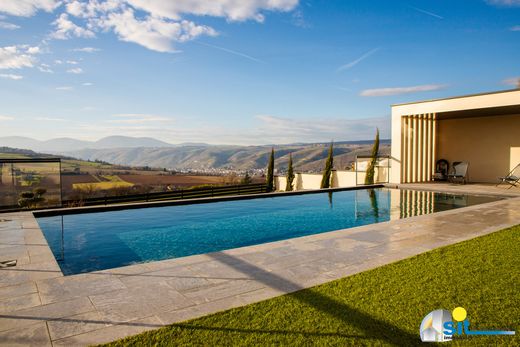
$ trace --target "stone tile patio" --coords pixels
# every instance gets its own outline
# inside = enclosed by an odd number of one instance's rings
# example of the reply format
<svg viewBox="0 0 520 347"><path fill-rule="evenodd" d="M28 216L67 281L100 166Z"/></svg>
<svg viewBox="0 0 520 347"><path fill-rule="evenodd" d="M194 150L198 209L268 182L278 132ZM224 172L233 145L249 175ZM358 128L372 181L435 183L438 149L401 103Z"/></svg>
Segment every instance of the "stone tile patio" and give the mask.
<svg viewBox="0 0 520 347"><path fill-rule="evenodd" d="M0 261L16 259L19 263L14 267L0 269L0 345L79 346L103 343L173 323L231 308L241 306L337 279L418 254L439 247L469 239L515 225L520 224L520 197L505 200L454 210L281 241L208 254L141 264L72 276L63 275L34 217L29 213L0 214ZM481 187L466 185L468 191L485 190ZM455 186L459 191L464 186Z"/></svg>

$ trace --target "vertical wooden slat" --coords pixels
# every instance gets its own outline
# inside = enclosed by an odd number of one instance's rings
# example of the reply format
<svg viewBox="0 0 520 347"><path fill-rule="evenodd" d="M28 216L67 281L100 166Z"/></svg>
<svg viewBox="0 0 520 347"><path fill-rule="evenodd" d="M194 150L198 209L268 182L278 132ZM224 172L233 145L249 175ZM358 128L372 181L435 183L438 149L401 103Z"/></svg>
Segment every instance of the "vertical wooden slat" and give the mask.
<svg viewBox="0 0 520 347"><path fill-rule="evenodd" d="M412 127L411 128L412 130L410 136L410 146L411 150L410 157L410 182L414 183L415 181L416 183L416 153L417 155L416 148L416 134L417 130L416 123L416 116L414 115L411 120Z"/></svg>
<svg viewBox="0 0 520 347"><path fill-rule="evenodd" d="M412 182L412 157L413 149L412 151L413 130L413 119L410 115L408 122L407 143L407 171L407 181L408 183Z"/></svg>
<svg viewBox="0 0 520 347"><path fill-rule="evenodd" d="M431 167L431 154L430 150L431 144L431 135L430 130L431 132L430 121L430 114L426 114L425 117L425 123L426 127L425 134L426 132L425 149L425 153L426 175L426 180L427 182L431 181L432 168Z"/></svg>
<svg viewBox="0 0 520 347"><path fill-rule="evenodd" d="M428 177L428 159L427 150L428 146L427 121L427 115L425 114L426 115L422 115L422 129L423 127L422 134L423 134L422 139L422 182L426 182L429 180Z"/></svg>
<svg viewBox="0 0 520 347"><path fill-rule="evenodd" d="M416 164L415 162L416 170L416 182L420 182L422 173L421 170L421 139L422 135L421 124L421 120L420 115L417 115L416 122L417 127L416 138Z"/></svg>
<svg viewBox="0 0 520 347"><path fill-rule="evenodd" d="M400 179L401 183L407 183L406 171L407 159L407 137L408 117L404 116L401 119L401 156L400 175Z"/></svg>
<svg viewBox="0 0 520 347"><path fill-rule="evenodd" d="M432 158L433 168L435 164L435 162L437 159L437 130L438 132L437 125L436 115L434 112L432 115L432 149L431 147Z"/></svg>

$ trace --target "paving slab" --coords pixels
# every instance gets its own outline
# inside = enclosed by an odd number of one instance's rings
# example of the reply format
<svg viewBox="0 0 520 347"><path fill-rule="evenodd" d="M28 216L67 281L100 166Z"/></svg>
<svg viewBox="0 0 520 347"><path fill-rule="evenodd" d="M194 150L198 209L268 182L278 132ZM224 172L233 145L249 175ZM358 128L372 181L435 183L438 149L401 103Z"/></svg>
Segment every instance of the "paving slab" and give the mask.
<svg viewBox="0 0 520 347"><path fill-rule="evenodd" d="M107 342L173 323L267 299L371 269L440 247L494 232L520 223L520 196L520 192L507 192L510 199L448 211L386 222L218 252L162 261L146 263L70 276L64 276L32 214L27 212L3 214L0 220L0 260L11 257L18 260L16 267L0 269L0 345L81 346ZM444 189L448 191L498 195L500 191L487 186L413 185L405 188L424 189Z"/></svg>

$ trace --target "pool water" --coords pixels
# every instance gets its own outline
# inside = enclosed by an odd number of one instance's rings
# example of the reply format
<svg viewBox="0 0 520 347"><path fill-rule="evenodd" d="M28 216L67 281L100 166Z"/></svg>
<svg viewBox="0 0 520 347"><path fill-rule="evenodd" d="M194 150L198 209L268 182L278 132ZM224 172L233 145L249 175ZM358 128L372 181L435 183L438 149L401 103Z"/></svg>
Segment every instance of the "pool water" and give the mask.
<svg viewBox="0 0 520 347"><path fill-rule="evenodd" d="M380 188L287 196L197 204L112 211L38 218L38 222L64 274L68 275L118 267L131 264L206 253L320 233L446 210L498 200L494 197L459 195Z"/></svg>

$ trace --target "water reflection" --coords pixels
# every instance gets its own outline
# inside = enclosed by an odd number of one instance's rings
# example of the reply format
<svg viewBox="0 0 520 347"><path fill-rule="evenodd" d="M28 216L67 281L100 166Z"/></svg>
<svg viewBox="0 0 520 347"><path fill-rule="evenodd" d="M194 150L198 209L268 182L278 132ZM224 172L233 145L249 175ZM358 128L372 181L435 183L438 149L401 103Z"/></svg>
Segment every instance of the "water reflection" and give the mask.
<svg viewBox="0 0 520 347"><path fill-rule="evenodd" d="M371 204L372 211L374 215L376 222L379 220L379 212L377 195L374 189L370 189L366 191L368 192Z"/></svg>
<svg viewBox="0 0 520 347"><path fill-rule="evenodd" d="M498 200L500 198L488 196L468 195L457 195L445 193L428 191L402 190L396 190L397 194L393 194L392 199L392 211L393 219L400 219L449 210Z"/></svg>

